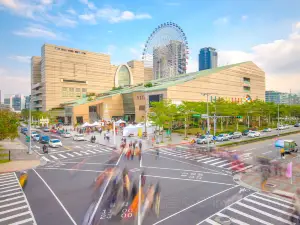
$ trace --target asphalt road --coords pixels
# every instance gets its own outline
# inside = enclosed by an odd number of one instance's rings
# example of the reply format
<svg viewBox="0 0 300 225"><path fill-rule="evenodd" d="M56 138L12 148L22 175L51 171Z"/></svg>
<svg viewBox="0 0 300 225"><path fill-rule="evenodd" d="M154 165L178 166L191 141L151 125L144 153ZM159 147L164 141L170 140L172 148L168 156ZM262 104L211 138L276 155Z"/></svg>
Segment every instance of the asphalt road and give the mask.
<svg viewBox="0 0 300 225"><path fill-rule="evenodd" d="M193 152L188 146L176 147L178 148L164 147L160 148L158 159L155 151L144 151L141 162L136 158L129 161L123 157L117 162L120 168L128 167L132 182L139 183L139 176L143 170L146 174L146 186L159 182L161 189L161 195L160 212L158 218L153 212L149 212L143 221L142 225L158 224L171 225L222 224L229 216L232 224L289 224L288 218L293 209L291 202L246 189L236 184L230 171L238 169L226 159ZM93 199L93 191L91 186L95 177L104 170L107 162L114 152L110 146L95 145L88 142L75 142L70 139L62 139L65 148L53 149L48 156L43 154L39 148L34 147L35 151L47 159L44 165L28 171L29 175L28 183L23 192L17 181L18 174L11 173L0 175L0 225L13 224L40 224L44 225L63 224L82 224L83 219ZM103 201L109 190L104 188L97 198L99 204L95 213L95 220L108 225L115 225L119 224L128 225L136 224L136 219L126 205L123 209L125 219L120 220L120 216L112 218L109 208L105 207ZM237 147L234 150L247 154L252 153L247 157L241 157L244 164L243 170L252 167L251 155L260 154L268 155L272 148L274 139ZM283 139L293 139L300 144L300 135L292 135ZM32 145L40 147L37 143Z"/></svg>

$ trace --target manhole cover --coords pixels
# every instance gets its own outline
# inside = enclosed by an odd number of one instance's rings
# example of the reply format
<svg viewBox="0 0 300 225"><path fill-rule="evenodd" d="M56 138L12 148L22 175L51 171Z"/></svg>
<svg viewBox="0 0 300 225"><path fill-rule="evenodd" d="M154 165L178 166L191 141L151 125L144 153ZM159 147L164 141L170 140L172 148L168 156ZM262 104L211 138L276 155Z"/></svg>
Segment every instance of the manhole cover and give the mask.
<svg viewBox="0 0 300 225"><path fill-rule="evenodd" d="M272 187L276 187L276 185L275 184L267 183L266 186Z"/></svg>
<svg viewBox="0 0 300 225"><path fill-rule="evenodd" d="M223 225L230 225L231 223L231 219L228 217L221 217L217 216L215 219L215 221Z"/></svg>

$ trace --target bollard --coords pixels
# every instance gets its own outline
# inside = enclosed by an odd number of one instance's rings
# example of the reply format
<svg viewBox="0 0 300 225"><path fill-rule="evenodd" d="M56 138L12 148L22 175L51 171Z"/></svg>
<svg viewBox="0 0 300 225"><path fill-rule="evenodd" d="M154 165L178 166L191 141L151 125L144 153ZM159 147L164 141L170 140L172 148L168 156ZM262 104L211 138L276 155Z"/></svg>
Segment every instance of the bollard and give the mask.
<svg viewBox="0 0 300 225"><path fill-rule="evenodd" d="M11 159L11 151L9 149L9 162Z"/></svg>

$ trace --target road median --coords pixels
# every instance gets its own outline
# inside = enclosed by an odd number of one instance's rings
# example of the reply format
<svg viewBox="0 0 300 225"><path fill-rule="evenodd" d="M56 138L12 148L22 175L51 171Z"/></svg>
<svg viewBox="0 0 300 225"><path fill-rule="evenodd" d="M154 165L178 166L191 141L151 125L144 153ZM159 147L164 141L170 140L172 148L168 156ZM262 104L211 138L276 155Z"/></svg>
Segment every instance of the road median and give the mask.
<svg viewBox="0 0 300 225"><path fill-rule="evenodd" d="M237 142L234 142L226 143L218 145L218 147L227 147L241 145L257 142L266 140L271 139L278 137L278 135L270 135L272 136L268 136L256 138L250 139L249 137L249 139ZM300 133L300 130L296 131L288 132L280 134L279 138L281 137L290 135Z"/></svg>

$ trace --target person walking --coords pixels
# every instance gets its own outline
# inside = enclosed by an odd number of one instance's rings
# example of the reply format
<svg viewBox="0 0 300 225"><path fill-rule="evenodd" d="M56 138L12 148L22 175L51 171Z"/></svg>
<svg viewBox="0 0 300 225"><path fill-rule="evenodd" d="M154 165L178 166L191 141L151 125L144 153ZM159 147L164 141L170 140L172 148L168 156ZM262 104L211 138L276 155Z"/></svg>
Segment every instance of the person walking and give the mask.
<svg viewBox="0 0 300 225"><path fill-rule="evenodd" d="M142 149L142 142L143 141L139 140L139 146L140 152Z"/></svg>
<svg viewBox="0 0 300 225"><path fill-rule="evenodd" d="M134 158L134 149L135 148L131 149L131 160L135 159Z"/></svg>
<svg viewBox="0 0 300 225"><path fill-rule="evenodd" d="M281 148L280 152L281 154L281 158L284 159L285 159L285 152L284 148Z"/></svg>
<svg viewBox="0 0 300 225"><path fill-rule="evenodd" d="M156 152L156 161L159 157L159 149L157 147Z"/></svg>

